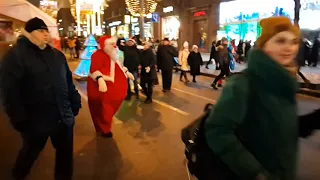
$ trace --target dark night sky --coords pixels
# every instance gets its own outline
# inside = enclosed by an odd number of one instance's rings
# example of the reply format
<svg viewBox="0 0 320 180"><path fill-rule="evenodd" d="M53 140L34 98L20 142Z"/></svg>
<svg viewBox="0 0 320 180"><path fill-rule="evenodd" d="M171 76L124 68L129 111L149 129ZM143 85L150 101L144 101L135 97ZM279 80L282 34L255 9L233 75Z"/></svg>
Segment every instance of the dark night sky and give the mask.
<svg viewBox="0 0 320 180"><path fill-rule="evenodd" d="M37 7L39 7L40 1L41 0L26 0L28 1Z"/></svg>

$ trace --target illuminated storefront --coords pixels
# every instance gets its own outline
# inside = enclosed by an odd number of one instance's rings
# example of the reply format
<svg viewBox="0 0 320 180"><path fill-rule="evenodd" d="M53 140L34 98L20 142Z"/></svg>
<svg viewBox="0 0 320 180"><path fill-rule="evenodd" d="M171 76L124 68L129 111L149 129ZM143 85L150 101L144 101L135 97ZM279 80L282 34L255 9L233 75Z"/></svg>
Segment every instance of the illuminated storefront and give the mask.
<svg viewBox="0 0 320 180"><path fill-rule="evenodd" d="M111 36L116 36L123 35L125 39L126 38L129 38L130 34L128 33L130 32L129 29L129 25L121 25L114 27L110 27Z"/></svg>
<svg viewBox="0 0 320 180"><path fill-rule="evenodd" d="M167 16L169 17L162 18L162 37L166 37L170 39L178 39L179 35L180 21L176 18L178 17L172 16Z"/></svg>
<svg viewBox="0 0 320 180"><path fill-rule="evenodd" d="M217 38L220 39L223 37L234 39L237 41L242 40L248 40L255 41L260 34L261 33L261 29L259 25L259 20L269 17L274 16L286 16L293 20L294 16L294 1L290 0L283 0L279 1L275 0L258 0L254 1L248 0L238 0L236 1L226 2L220 3L220 18L219 20L220 28L217 32Z"/></svg>
<svg viewBox="0 0 320 180"><path fill-rule="evenodd" d="M86 36L86 35L91 34L102 35L104 31L103 32L104 25L102 24L102 20L101 20L104 13L104 9L106 5L104 1L105 0L77 0L76 3L76 11L77 25L76 30L78 35L82 34Z"/></svg>

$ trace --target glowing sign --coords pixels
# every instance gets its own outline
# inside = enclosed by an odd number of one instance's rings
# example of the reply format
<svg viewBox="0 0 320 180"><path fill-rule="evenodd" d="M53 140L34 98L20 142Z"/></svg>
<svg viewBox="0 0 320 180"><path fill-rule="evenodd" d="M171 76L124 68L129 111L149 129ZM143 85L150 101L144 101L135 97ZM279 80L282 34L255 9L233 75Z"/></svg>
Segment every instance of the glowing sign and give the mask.
<svg viewBox="0 0 320 180"><path fill-rule="evenodd" d="M206 12L204 11L199 11L194 13L194 17L197 17L206 16Z"/></svg>
<svg viewBox="0 0 320 180"><path fill-rule="evenodd" d="M163 12L166 13L172 12L173 10L173 6L169 6L164 8L163 7Z"/></svg>

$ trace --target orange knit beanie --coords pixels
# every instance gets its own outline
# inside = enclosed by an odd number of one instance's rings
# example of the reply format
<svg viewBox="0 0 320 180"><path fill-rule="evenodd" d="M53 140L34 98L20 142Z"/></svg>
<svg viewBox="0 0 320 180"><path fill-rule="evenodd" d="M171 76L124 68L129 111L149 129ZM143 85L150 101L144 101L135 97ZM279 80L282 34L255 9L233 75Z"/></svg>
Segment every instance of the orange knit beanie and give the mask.
<svg viewBox="0 0 320 180"><path fill-rule="evenodd" d="M260 25L262 29L262 31L261 35L257 40L256 44L258 48L262 48L267 41L275 35L281 32L285 31L289 31L293 33L298 37L300 37L300 30L298 26L292 24L289 18L283 16L280 16L276 17L272 17L264 19L263 18L260 22Z"/></svg>

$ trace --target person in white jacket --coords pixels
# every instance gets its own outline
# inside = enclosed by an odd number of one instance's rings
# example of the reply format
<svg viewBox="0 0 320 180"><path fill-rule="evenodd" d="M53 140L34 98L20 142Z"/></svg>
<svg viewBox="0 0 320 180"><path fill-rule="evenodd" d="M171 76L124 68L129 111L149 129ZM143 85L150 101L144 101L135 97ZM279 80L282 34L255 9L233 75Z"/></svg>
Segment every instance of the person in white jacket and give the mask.
<svg viewBox="0 0 320 180"><path fill-rule="evenodd" d="M189 44L186 40L183 44L183 48L179 53L179 63L181 66L181 70L180 81L184 81L182 79L184 76L185 82L189 82L189 81L186 74L189 69L188 68L188 57L190 53L189 50Z"/></svg>

